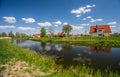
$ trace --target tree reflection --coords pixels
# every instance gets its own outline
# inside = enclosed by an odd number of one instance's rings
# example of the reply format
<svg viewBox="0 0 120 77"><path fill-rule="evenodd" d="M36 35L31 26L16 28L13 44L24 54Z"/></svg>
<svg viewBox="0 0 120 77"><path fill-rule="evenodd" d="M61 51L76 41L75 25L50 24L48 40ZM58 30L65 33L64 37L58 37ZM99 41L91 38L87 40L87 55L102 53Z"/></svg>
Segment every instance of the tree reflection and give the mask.
<svg viewBox="0 0 120 77"><path fill-rule="evenodd" d="M69 51L73 50L72 49L72 45L68 44L64 44L63 46L64 50Z"/></svg>
<svg viewBox="0 0 120 77"><path fill-rule="evenodd" d="M41 46L44 50L46 46L46 42L41 42Z"/></svg>

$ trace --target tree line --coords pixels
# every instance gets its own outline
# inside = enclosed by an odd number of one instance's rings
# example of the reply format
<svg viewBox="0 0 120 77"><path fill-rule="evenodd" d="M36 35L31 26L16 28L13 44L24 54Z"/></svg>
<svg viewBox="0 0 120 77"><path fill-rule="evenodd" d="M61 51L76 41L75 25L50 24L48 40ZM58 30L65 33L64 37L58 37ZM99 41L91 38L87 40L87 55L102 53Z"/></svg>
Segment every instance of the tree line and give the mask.
<svg viewBox="0 0 120 77"><path fill-rule="evenodd" d="M68 24L66 25L64 25L62 29L62 32L67 36L69 36L70 31L71 33L72 27L72 26ZM46 30L43 26L40 31L41 37L45 37L46 35ZM49 33L49 37L53 37L54 35L54 30L51 26L48 31Z"/></svg>
<svg viewBox="0 0 120 77"><path fill-rule="evenodd" d="M8 34L5 32L0 33L0 37L6 37L19 38L23 38L28 37L28 35L24 33L17 32L14 34L11 30Z"/></svg>

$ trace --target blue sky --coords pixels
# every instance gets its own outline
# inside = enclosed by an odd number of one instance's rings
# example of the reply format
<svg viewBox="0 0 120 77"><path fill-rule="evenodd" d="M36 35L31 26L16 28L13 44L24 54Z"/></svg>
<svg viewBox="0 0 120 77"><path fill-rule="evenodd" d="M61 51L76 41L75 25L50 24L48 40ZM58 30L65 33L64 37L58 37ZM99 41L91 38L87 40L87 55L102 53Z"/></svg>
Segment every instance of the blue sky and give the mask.
<svg viewBox="0 0 120 77"><path fill-rule="evenodd" d="M55 33L63 31L62 30L63 25L68 24L70 24L73 28L74 29L70 32L74 34L89 33L89 27L92 25L100 25L109 24L113 33L115 32L119 32L120 30L120 0L0 0L0 32L8 32L13 31L14 33L16 32L20 32L24 33L29 34L39 33L41 28L44 27L45 27L47 31L51 26L53 28Z"/></svg>

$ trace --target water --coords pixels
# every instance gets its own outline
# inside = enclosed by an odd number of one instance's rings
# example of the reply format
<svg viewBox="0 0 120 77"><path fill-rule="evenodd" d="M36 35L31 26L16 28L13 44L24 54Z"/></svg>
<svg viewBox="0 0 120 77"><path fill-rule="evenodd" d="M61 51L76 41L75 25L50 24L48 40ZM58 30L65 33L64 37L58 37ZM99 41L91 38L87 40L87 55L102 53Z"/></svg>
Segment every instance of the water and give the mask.
<svg viewBox="0 0 120 77"><path fill-rule="evenodd" d="M46 42L47 43L42 42L32 41L31 40L19 41L14 40L13 43L24 48L31 49L29 50L35 51L41 54L45 54L50 57L54 59L56 63L56 64L61 65L61 64L66 68L70 66L71 65L75 66L77 65L81 65L83 64L95 69L99 69L103 70L107 68L111 68L109 69L113 71L118 71L120 74L120 48L108 47L86 46L72 45L65 43L67 44L59 43L61 44Z"/></svg>

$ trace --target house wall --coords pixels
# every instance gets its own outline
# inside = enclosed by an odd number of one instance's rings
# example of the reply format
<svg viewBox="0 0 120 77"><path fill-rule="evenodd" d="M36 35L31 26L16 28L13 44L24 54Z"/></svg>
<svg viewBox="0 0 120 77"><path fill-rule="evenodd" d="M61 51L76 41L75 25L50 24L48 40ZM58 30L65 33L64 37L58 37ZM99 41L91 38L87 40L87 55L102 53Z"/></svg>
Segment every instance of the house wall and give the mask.
<svg viewBox="0 0 120 77"><path fill-rule="evenodd" d="M91 33L89 34L93 37L98 36L98 33ZM103 33L104 36L110 36L110 34L108 33Z"/></svg>
<svg viewBox="0 0 120 77"><path fill-rule="evenodd" d="M98 36L98 34L96 33L91 33L89 34L93 37Z"/></svg>
<svg viewBox="0 0 120 77"><path fill-rule="evenodd" d="M110 36L110 34L108 33L104 33L104 36Z"/></svg>

